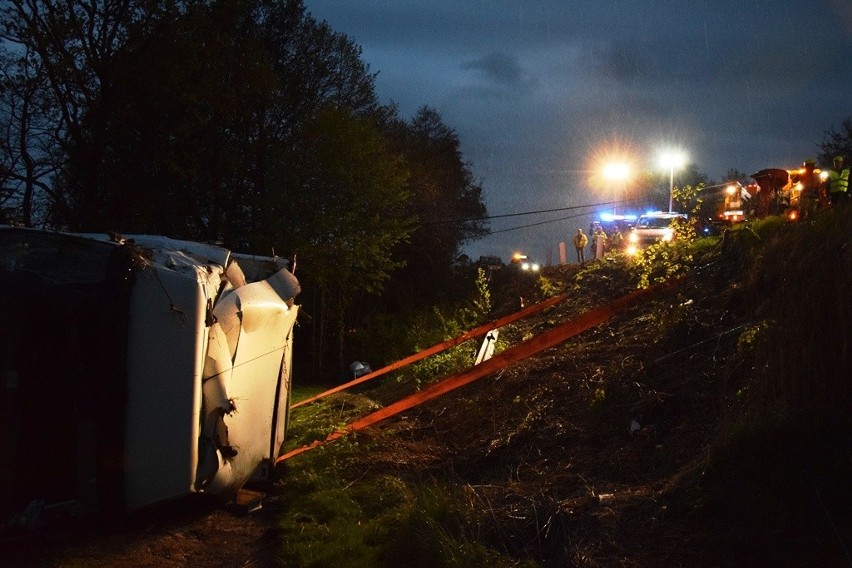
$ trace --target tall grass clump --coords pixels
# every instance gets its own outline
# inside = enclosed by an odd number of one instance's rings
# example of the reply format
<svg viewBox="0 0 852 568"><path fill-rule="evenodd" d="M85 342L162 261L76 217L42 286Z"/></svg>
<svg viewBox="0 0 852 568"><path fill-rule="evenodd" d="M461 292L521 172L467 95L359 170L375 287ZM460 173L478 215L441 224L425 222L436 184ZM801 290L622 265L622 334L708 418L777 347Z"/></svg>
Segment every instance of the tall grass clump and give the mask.
<svg viewBox="0 0 852 568"><path fill-rule="evenodd" d="M746 292L754 303L756 320L768 322L763 340L757 343L753 359L754 369L750 411L764 413L769 412L779 419L794 420L801 427L809 426L818 430L839 428L852 432L852 354L850 347L852 332L852 208L842 207L823 212L811 222L796 226L794 230L778 231L756 257L746 285Z"/></svg>
<svg viewBox="0 0 852 568"><path fill-rule="evenodd" d="M703 505L695 518L709 540L704 546L720 555L718 565L751 553L756 564L780 566L819 565L849 565L850 550L837 528L847 526L852 503L852 354L849 349L852 332L852 207L826 210L807 223L791 224L775 217L739 227L726 241L721 259L737 269L730 273L736 319L745 322L735 349L726 365L727 382L724 387L726 413L709 452L702 478Z"/></svg>
<svg viewBox="0 0 852 568"><path fill-rule="evenodd" d="M752 509L765 511L772 502L776 519L791 515L796 499L813 500L814 479L838 479L852 474L852 325L852 206L825 211L806 223L788 224L773 218L753 225L750 236L731 241L731 246L747 250L733 253L750 261L744 266L741 309L751 322L741 333L734 358L739 368L728 398L731 413L723 424L719 439L711 452L710 471L722 476L736 472L750 493L748 498L760 500ZM837 502L852 497L848 490L835 493ZM791 486L803 492L792 499Z"/></svg>
<svg viewBox="0 0 852 568"><path fill-rule="evenodd" d="M322 483L303 486L304 480L291 479L292 486L283 490L284 508L278 522L280 534L279 564L283 566L310 567L396 568L402 566L415 568L489 566L496 568L523 565L518 560L477 542L467 527L473 526L468 517L478 514L463 507L461 500L454 498L453 490L422 481L404 480L394 476L384 475L361 479L352 479L343 472L324 472ZM320 476L303 471L293 477L310 477L315 480Z"/></svg>

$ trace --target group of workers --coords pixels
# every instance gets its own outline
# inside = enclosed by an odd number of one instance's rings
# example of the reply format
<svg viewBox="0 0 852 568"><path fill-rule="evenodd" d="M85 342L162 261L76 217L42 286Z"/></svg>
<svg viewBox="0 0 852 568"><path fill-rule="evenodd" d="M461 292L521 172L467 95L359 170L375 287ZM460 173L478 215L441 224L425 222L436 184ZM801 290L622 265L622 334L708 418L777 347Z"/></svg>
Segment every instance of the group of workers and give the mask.
<svg viewBox="0 0 852 568"><path fill-rule="evenodd" d="M799 179L802 188L799 199L798 207L801 217L805 218L822 209L849 202L849 186L850 168L845 166L843 156L837 155L833 160L833 167L828 170L823 178L815 174L815 160L809 159L804 162L804 170Z"/></svg>
<svg viewBox="0 0 852 568"><path fill-rule="evenodd" d="M613 232L612 235L608 235L601 226L593 223L589 228L589 232L591 236L591 241L581 228L578 228L574 240L574 244L577 256L577 262L581 264L585 264L585 247L590 244L590 255L592 260L603 258L604 254L612 248L619 249L623 246L623 235L617 227Z"/></svg>

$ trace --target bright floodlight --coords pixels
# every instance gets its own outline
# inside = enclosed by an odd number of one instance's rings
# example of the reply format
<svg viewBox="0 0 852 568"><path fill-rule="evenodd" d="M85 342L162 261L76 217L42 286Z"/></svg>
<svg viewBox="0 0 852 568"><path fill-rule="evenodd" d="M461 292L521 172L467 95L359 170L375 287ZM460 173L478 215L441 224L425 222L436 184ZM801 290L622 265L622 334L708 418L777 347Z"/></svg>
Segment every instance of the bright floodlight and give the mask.
<svg viewBox="0 0 852 568"><path fill-rule="evenodd" d="M661 154L660 159L660 163L663 168L670 170L677 169L684 166L686 162L686 157L684 153L679 151L669 151Z"/></svg>
<svg viewBox="0 0 852 568"><path fill-rule="evenodd" d="M604 165L602 171L603 175L606 179L616 183L616 191L623 192L625 183L630 176L630 167L628 163L624 162L609 162ZM613 206L613 213L616 213L616 205L614 201Z"/></svg>
<svg viewBox="0 0 852 568"><path fill-rule="evenodd" d="M624 163L607 163L603 169L603 173L606 178L612 180L624 180L628 178L630 173L630 168L628 164Z"/></svg>

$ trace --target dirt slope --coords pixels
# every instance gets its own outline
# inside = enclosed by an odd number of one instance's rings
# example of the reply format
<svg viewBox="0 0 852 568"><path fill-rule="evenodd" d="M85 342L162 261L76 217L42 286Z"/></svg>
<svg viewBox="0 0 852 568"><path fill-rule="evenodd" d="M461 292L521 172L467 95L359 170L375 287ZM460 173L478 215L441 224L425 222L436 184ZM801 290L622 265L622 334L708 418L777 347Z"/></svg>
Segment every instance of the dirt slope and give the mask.
<svg viewBox="0 0 852 568"><path fill-rule="evenodd" d="M646 542L672 514L668 494L678 489L680 480L700 477L702 462L719 420L720 403L717 371L736 344L732 330L743 324L729 311L726 287L713 285L723 276L708 269L699 277L690 278L677 292L638 307L587 333L430 405L415 413L411 439L441 449L431 467L433 474L466 487L472 501L479 501L493 512L492 538L504 538L521 557L532 551L539 561L583 565L649 565L690 560L687 534L664 546L643 552ZM518 341L633 290L631 281L620 267L602 265L584 277L572 299L503 333ZM576 267L546 269L544 277L570 289ZM701 293L707 289L723 291L709 298ZM398 467L401 455L387 457ZM525 302L537 295L529 288Z"/></svg>

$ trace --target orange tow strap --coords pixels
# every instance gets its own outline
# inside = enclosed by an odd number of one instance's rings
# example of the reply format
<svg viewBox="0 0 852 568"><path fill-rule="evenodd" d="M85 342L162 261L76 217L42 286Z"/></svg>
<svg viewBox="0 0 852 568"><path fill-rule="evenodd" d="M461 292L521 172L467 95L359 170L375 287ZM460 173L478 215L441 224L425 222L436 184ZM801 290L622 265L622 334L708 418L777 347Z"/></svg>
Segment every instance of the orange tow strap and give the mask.
<svg viewBox="0 0 852 568"><path fill-rule="evenodd" d="M520 360L557 345L574 336L606 321L612 317L644 300L670 290L680 283L680 280L673 280L625 295L608 304L594 309L581 315L514 347L506 350L486 361L465 371L453 375L419 392L348 424L345 428L332 433L324 440L318 440L310 444L286 453L276 459L275 464L338 439L347 434L370 426L502 369Z"/></svg>
<svg viewBox="0 0 852 568"><path fill-rule="evenodd" d="M380 376L455 346L468 340L483 335L494 328L501 327L522 318L529 316L566 299L568 294L560 294L537 304L528 307L490 323L485 324L451 339L435 345L375 371L291 405L291 409L302 406L340 391Z"/></svg>

